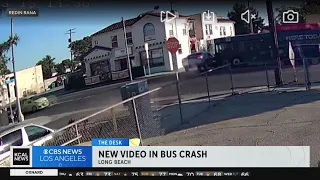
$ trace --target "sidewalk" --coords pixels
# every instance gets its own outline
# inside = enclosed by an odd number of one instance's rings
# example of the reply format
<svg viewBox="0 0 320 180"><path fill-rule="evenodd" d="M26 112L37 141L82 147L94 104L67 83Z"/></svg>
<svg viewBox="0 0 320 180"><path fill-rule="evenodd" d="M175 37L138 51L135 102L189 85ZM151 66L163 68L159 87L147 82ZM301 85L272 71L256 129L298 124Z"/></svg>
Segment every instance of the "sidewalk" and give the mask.
<svg viewBox="0 0 320 180"><path fill-rule="evenodd" d="M320 159L320 143L319 139L320 129L320 85L306 92L304 87L288 88L282 88L271 91L262 90L243 94L224 98L216 100L212 100L212 104L209 109L206 102L193 102L188 104L184 104L182 109L184 116L189 116L189 120L184 125L180 125L175 131L163 136L151 138L144 140L144 145L156 145L175 146L179 145L194 146L200 145L207 146L227 146L225 145L241 146L311 146L311 166L318 166ZM162 127L166 127L180 124L177 106L172 106L163 109L161 113L164 118L162 120Z"/></svg>

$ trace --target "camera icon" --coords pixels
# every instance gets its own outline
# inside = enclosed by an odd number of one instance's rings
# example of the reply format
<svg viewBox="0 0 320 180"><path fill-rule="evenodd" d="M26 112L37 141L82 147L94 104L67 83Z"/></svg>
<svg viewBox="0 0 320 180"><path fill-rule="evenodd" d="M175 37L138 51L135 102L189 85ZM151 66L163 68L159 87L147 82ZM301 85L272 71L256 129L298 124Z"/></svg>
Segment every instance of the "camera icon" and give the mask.
<svg viewBox="0 0 320 180"><path fill-rule="evenodd" d="M284 11L282 15L283 21L283 23L298 23L299 21L299 13L294 11L295 10L289 10L285 12Z"/></svg>

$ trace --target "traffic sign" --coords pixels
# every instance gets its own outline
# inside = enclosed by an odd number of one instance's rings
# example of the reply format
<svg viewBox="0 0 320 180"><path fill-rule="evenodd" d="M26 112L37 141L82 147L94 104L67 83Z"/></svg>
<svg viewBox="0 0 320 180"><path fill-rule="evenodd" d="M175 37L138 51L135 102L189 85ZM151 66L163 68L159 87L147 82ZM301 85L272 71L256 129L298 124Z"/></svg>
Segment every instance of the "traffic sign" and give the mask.
<svg viewBox="0 0 320 180"><path fill-rule="evenodd" d="M179 48L179 41L174 37L172 37L168 39L166 43L166 46L169 52L171 52L173 54L177 52Z"/></svg>

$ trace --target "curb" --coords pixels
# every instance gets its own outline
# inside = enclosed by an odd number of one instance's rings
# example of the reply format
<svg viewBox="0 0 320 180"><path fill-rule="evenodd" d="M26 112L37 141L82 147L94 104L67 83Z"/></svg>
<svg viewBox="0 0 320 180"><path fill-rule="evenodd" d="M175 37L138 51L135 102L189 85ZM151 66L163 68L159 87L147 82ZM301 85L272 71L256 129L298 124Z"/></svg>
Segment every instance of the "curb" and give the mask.
<svg viewBox="0 0 320 180"><path fill-rule="evenodd" d="M78 91L76 91L64 94L60 96L58 96L58 98L63 97L71 96L80 94L86 92L94 90L102 89L104 88L108 89L112 89L119 88L126 84L130 82L131 81L123 81L125 82L121 82L108 85L103 85L98 87L90 88ZM172 75L175 73L172 73L168 74L161 75L146 77L142 77L134 79L135 80L149 80L156 79Z"/></svg>

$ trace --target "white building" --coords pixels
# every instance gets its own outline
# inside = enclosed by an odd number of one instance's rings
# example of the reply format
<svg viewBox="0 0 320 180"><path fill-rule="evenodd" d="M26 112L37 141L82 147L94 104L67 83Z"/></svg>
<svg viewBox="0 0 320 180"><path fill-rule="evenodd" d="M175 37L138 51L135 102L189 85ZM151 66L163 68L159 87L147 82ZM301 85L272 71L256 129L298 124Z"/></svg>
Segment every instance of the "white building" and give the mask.
<svg viewBox="0 0 320 180"><path fill-rule="evenodd" d="M141 14L133 19L125 20L127 41L129 48L129 54L131 62L133 76L143 76L146 72L148 75L148 66L145 48L145 43L148 43L149 55L149 61L151 73L154 73L173 70L173 65L171 57L165 45L166 40L171 37L176 37L180 43L180 48L177 53L178 68L182 68L182 58L183 58L190 54L189 27L190 19L186 16L182 16L175 12L177 17L172 21L164 23L160 21L160 13L154 11ZM115 80L128 77L127 55L126 52L123 26L123 22L121 21L109 26L97 32L92 35L92 42L93 48L84 59L86 63L86 73L87 77L91 77L99 75L104 79L101 80Z"/></svg>
<svg viewBox="0 0 320 180"><path fill-rule="evenodd" d="M190 15L189 17L193 19L194 19L194 25L195 32L190 36L194 35L200 47L196 47L200 50L205 50L213 53L214 51L214 44L213 40L217 38L232 36L235 36L235 29L234 24L236 23L226 18L221 17L217 17L216 13L212 13L210 19L206 19L206 15L203 15L203 13L197 13L199 14Z"/></svg>

